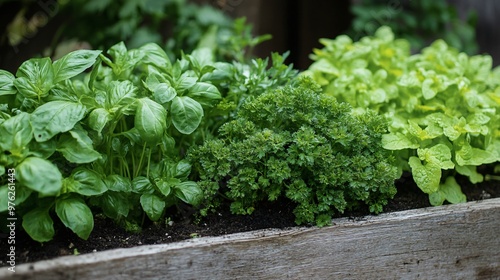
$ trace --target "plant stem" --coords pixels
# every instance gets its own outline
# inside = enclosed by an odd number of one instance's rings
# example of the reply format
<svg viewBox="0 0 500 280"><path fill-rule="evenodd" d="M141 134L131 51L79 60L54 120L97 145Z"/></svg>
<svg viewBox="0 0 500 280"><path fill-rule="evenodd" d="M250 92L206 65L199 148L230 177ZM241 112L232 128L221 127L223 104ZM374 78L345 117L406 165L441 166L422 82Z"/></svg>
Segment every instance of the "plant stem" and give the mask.
<svg viewBox="0 0 500 280"><path fill-rule="evenodd" d="M500 181L500 176L493 175L487 174L485 176L485 181L495 180Z"/></svg>
<svg viewBox="0 0 500 280"><path fill-rule="evenodd" d="M143 161L145 153L146 147L146 145L148 144L144 143L143 148L140 159L139 163L136 170L135 174L134 178L135 177L139 176L141 168L142 168Z"/></svg>
<svg viewBox="0 0 500 280"><path fill-rule="evenodd" d="M148 157L147 168L146 173L146 177L149 178L149 174L150 166L151 159L152 149L149 149Z"/></svg>

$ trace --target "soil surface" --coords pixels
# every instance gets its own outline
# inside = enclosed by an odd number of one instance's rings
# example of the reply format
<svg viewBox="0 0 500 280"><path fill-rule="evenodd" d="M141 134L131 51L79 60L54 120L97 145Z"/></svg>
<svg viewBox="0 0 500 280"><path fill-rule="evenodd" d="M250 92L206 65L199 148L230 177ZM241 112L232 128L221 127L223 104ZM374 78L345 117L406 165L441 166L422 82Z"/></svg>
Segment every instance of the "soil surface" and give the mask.
<svg viewBox="0 0 500 280"><path fill-rule="evenodd" d="M220 211L204 218L196 224L184 218L174 218L171 226L152 224L146 225L140 233L130 233L118 226L111 220L96 216L94 229L87 241L82 240L69 230L63 226L56 228L56 235L52 241L41 244L30 239L23 231L18 229L16 233L16 265L48 259L66 255L81 254L118 248L125 248L149 244L157 244L174 242L204 236L217 236L226 234L270 228L286 228L296 226L292 212L294 205L283 200L276 203L262 203L251 216L232 215L229 211L229 206L222 207ZM398 192L393 200L384 208L385 212L390 212L427 207L430 206L427 195L421 192L415 184L408 173L396 182ZM458 177L457 181L461 186L469 201L500 197L500 181L487 181L474 185L469 182L467 178ZM0 239L0 249L1 255L0 266L7 266L6 259L6 253L9 247L5 234ZM345 213L338 216L356 218L366 216L369 212L355 212Z"/></svg>

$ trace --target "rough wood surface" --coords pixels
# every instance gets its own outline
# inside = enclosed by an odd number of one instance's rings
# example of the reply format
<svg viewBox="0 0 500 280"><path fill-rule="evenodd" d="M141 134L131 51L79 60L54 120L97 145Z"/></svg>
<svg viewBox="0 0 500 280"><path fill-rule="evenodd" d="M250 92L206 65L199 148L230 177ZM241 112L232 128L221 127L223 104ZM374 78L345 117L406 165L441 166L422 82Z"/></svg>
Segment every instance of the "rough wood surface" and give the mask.
<svg viewBox="0 0 500 280"><path fill-rule="evenodd" d="M77 256L63 257L52 260L17 266L14 274L3 268L0 272L0 279L195 279L500 279L500 198L475 202L399 212L366 217L360 220L336 219L333 226L321 228L294 228L287 230L264 230L217 237L204 237L172 244L145 246L127 249L119 249Z"/></svg>

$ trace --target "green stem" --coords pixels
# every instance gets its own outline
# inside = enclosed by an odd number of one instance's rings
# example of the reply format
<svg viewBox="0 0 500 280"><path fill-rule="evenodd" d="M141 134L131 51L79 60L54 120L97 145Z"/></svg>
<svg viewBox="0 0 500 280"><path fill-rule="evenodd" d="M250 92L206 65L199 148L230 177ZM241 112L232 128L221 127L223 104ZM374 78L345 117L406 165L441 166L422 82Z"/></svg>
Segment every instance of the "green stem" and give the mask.
<svg viewBox="0 0 500 280"><path fill-rule="evenodd" d="M500 181L500 176L493 175L487 174L485 176L485 181L495 180Z"/></svg>
<svg viewBox="0 0 500 280"><path fill-rule="evenodd" d="M135 174L134 178L135 177L139 176L141 168L142 168L142 163L144 158L146 147L146 143L144 143L143 148L140 159L139 163L136 170L135 169Z"/></svg>
<svg viewBox="0 0 500 280"><path fill-rule="evenodd" d="M149 149L148 157L147 168L146 173L146 177L149 178L149 174L150 166L151 159L152 149Z"/></svg>

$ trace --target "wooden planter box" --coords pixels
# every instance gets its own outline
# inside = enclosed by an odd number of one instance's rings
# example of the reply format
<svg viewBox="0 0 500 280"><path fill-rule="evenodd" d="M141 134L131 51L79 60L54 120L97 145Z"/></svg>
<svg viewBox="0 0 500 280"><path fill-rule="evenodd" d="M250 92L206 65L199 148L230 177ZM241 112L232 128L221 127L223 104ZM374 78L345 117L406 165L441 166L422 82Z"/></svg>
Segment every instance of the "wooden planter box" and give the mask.
<svg viewBox="0 0 500 280"><path fill-rule="evenodd" d="M483 201L390 213L354 219L343 218L334 220L334 225L322 228L293 228L286 230L263 230L216 237L203 237L170 244L142 246L128 249L118 249L76 256L69 256L16 266L16 273L9 272L5 266L0 270L0 279L215 279L500 279L500 197Z"/></svg>

